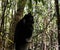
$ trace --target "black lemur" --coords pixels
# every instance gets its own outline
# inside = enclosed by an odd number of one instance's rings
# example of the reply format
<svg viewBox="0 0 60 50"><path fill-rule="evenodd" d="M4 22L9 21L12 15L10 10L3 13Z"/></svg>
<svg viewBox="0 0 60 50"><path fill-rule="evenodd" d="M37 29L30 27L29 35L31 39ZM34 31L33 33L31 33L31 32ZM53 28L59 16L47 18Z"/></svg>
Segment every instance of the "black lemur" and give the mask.
<svg viewBox="0 0 60 50"><path fill-rule="evenodd" d="M33 30L33 26L34 22L33 17L31 14L32 13L29 13L27 14L23 17L24 18L20 20L17 24L15 29L14 38L15 49L18 50L20 50L20 47L26 44L27 42L26 38L27 39L29 39L32 35Z"/></svg>

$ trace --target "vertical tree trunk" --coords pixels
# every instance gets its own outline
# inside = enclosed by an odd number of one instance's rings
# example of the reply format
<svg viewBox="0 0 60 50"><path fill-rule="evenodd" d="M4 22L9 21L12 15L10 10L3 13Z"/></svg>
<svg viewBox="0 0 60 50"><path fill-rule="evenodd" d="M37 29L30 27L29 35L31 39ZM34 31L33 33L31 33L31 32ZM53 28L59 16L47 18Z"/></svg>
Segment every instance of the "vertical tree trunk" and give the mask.
<svg viewBox="0 0 60 50"><path fill-rule="evenodd" d="M58 0L55 0L55 5L57 17L57 21L58 29L58 46L59 50L60 50L60 21L59 10Z"/></svg>

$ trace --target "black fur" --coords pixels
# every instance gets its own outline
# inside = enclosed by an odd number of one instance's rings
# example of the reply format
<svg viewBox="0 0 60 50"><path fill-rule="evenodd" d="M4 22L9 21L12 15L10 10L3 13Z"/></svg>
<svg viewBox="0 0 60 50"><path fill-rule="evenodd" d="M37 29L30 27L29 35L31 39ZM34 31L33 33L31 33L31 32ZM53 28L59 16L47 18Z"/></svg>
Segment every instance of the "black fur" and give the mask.
<svg viewBox="0 0 60 50"><path fill-rule="evenodd" d="M19 50L19 48L27 43L26 39L28 39L32 36L33 26L32 24L34 23L33 19L33 15L32 17L31 13L27 14L26 14L23 19L20 20L17 24L15 30L14 41L15 45L15 49L18 50Z"/></svg>

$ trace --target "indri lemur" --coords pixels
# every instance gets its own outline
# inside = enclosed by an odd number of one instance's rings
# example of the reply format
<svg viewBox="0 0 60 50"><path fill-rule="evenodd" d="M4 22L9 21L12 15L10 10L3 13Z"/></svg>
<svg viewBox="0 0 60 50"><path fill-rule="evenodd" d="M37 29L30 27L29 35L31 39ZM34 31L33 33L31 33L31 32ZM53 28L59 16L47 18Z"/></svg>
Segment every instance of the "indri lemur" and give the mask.
<svg viewBox="0 0 60 50"><path fill-rule="evenodd" d="M33 15L32 17L31 13L26 14L23 18L23 19L20 20L17 24L15 30L14 39L15 49L17 50L21 50L19 48L27 43L27 40L25 39L29 39L32 35L33 29L33 25L31 24L34 24Z"/></svg>

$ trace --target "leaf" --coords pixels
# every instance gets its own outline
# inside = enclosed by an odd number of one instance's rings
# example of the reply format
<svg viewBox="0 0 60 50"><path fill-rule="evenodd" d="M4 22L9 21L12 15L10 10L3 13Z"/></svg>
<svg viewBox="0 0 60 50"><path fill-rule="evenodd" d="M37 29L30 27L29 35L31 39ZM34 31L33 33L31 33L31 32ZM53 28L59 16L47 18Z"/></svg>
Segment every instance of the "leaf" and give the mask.
<svg viewBox="0 0 60 50"><path fill-rule="evenodd" d="M39 0L38 0L39 2L41 1Z"/></svg>
<svg viewBox="0 0 60 50"><path fill-rule="evenodd" d="M45 3L44 0L41 0L44 6Z"/></svg>
<svg viewBox="0 0 60 50"><path fill-rule="evenodd" d="M37 0L34 0L36 3L37 5Z"/></svg>
<svg viewBox="0 0 60 50"><path fill-rule="evenodd" d="M32 8L32 0L29 0L29 8Z"/></svg>
<svg viewBox="0 0 60 50"><path fill-rule="evenodd" d="M33 8L32 7L32 0L29 0L28 3L28 9L29 7L28 12L31 12Z"/></svg>

